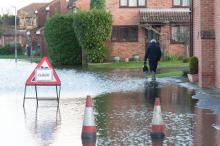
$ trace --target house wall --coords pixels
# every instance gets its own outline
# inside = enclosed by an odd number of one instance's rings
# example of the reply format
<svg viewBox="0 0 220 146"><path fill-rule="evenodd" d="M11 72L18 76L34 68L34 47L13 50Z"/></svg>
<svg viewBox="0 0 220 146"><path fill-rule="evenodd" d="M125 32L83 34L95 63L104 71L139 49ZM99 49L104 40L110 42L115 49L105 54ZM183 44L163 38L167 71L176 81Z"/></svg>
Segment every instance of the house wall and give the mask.
<svg viewBox="0 0 220 146"><path fill-rule="evenodd" d="M194 43L194 55L198 57L199 61L199 85L203 87L207 87L214 86L215 84L215 62L216 64L215 57L215 42L214 35L212 36L205 36L204 33L208 32L213 34L214 30L214 1L212 0L206 1L208 0L194 0L193 8L194 12L194 21L193 19L194 25L194 39L193 37Z"/></svg>
<svg viewBox="0 0 220 146"><path fill-rule="evenodd" d="M139 26L138 38L138 42L114 42L108 43L109 51L109 59L110 61L113 56L120 56L123 60L126 58L130 58L135 54L139 54L142 59L144 58L145 48L145 42L146 38L145 33L145 29ZM113 19L113 25L139 25L140 21L140 19L139 10L142 8L120 8L119 1L120 0L107 0L106 2L106 6L107 10L111 12ZM186 55L186 49L184 45L180 44L171 44L170 41L170 27L171 26L167 25L161 27L161 33L164 34L161 38L162 41L161 48L165 53L166 54L177 56L182 56ZM147 4L146 8L172 8L172 0L168 0L164 1L165 0L146 0Z"/></svg>
<svg viewBox="0 0 220 146"><path fill-rule="evenodd" d="M75 7L83 11L88 11L90 8L90 0L76 0L75 5L77 6ZM106 0L106 1L107 1L108 0Z"/></svg>
<svg viewBox="0 0 220 146"><path fill-rule="evenodd" d="M219 89L220 87L220 66L219 68L220 64L220 41L215 41L215 75L216 73L215 80L215 84ZM216 39L215 37L216 40L220 40L220 2L219 0L215 0L215 20L214 18L215 22L215 35Z"/></svg>

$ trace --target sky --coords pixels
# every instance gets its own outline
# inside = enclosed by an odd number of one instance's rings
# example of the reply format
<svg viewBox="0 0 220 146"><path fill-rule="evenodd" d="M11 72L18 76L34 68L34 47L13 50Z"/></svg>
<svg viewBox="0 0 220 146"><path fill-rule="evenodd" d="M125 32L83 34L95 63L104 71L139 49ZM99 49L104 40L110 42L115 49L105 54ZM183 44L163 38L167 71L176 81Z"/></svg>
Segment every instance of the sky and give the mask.
<svg viewBox="0 0 220 146"><path fill-rule="evenodd" d="M15 10L14 6L15 7L16 7L17 10L32 3L39 3L46 2L44 3L49 2L53 0L0 0L0 14L5 13L7 13L14 14Z"/></svg>

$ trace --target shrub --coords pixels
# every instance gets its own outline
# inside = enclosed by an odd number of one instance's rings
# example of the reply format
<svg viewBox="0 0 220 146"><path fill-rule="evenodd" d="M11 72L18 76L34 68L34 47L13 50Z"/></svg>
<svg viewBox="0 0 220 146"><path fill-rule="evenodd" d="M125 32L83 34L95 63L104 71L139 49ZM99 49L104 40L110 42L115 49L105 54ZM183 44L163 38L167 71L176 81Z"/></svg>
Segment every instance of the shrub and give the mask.
<svg viewBox="0 0 220 146"><path fill-rule="evenodd" d="M69 14L70 15L63 16L56 14L48 20L44 28L46 40L48 44L49 56L53 63L59 65L77 65L81 63L81 48L75 35L74 29L72 26L73 20L73 16Z"/></svg>
<svg viewBox="0 0 220 146"><path fill-rule="evenodd" d="M100 48L105 48L103 45L105 41L109 39L111 35L112 27L112 18L111 14L103 10L94 9L88 12L80 12L80 11L75 14L73 24L76 35L80 45L87 53L89 56L88 61L103 62L103 56L107 56L103 53L106 51ZM95 56L95 52L99 54L96 54L96 59L91 59ZM96 60L99 58L101 60ZM101 53L98 52L101 51ZM94 51L93 53L91 52Z"/></svg>
<svg viewBox="0 0 220 146"><path fill-rule="evenodd" d="M190 58L189 63L189 73L192 74L198 74L198 58L194 56Z"/></svg>
<svg viewBox="0 0 220 146"><path fill-rule="evenodd" d="M90 5L90 9L95 9L93 8L98 9L105 9L105 0L91 0Z"/></svg>
<svg viewBox="0 0 220 146"><path fill-rule="evenodd" d="M12 54L11 47L9 44L6 45L0 48L0 55L8 55Z"/></svg>
<svg viewBox="0 0 220 146"><path fill-rule="evenodd" d="M15 53L15 48L14 44L7 44L4 46L0 47L0 55L11 55ZM23 54L23 52L22 48L20 44L17 44L17 51L18 55L19 55Z"/></svg>
<svg viewBox="0 0 220 146"><path fill-rule="evenodd" d="M190 72L187 70L183 70L182 73L182 77L187 77L187 74Z"/></svg>
<svg viewBox="0 0 220 146"><path fill-rule="evenodd" d="M95 49L91 49L87 51L88 55L87 53L88 57L87 55L88 58L89 63L90 62L97 63L103 63L106 59L106 54L107 48L103 45Z"/></svg>

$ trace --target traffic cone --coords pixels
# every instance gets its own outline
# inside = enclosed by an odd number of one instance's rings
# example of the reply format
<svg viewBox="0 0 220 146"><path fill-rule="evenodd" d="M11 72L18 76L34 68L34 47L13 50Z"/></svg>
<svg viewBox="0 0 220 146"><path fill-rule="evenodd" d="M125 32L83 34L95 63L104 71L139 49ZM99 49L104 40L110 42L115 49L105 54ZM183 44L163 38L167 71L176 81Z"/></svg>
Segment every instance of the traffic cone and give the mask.
<svg viewBox="0 0 220 146"><path fill-rule="evenodd" d="M165 126L163 122L161 113L160 100L161 99L157 98L155 100L155 104L154 109L152 123L152 129L151 136L152 140L163 140L165 135L164 132Z"/></svg>
<svg viewBox="0 0 220 146"><path fill-rule="evenodd" d="M87 96L86 103L86 105L84 113L84 118L82 130L82 134L81 135L82 141L88 141L88 139L91 143L91 141L96 142L96 126L94 117L93 113L93 109L92 100L91 96Z"/></svg>
<svg viewBox="0 0 220 146"><path fill-rule="evenodd" d="M163 140L156 140L152 139L152 146L163 146Z"/></svg>

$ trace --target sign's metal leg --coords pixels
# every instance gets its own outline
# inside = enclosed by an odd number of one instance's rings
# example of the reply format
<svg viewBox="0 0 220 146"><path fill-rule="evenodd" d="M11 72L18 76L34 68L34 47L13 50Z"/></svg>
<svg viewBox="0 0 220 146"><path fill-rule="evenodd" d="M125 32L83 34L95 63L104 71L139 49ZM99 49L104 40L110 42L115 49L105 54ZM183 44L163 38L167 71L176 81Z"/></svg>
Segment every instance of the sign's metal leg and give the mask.
<svg viewBox="0 0 220 146"><path fill-rule="evenodd" d="M60 88L58 93L58 86L56 84L56 91L57 97L58 107L59 105L59 100L60 98L59 99L60 95Z"/></svg>
<svg viewBox="0 0 220 146"><path fill-rule="evenodd" d="M37 107L38 105L38 97L37 90L37 86L35 84L35 89L36 95Z"/></svg>
<svg viewBox="0 0 220 146"><path fill-rule="evenodd" d="M38 106L36 106L35 117L35 132L37 132L38 124Z"/></svg>
<svg viewBox="0 0 220 146"><path fill-rule="evenodd" d="M61 84L59 87L59 95L58 93L59 96L58 97L60 101L60 96L61 88Z"/></svg>
<svg viewBox="0 0 220 146"><path fill-rule="evenodd" d="M23 108L25 105L26 93L26 89L27 85L25 84L24 96L23 101Z"/></svg>

